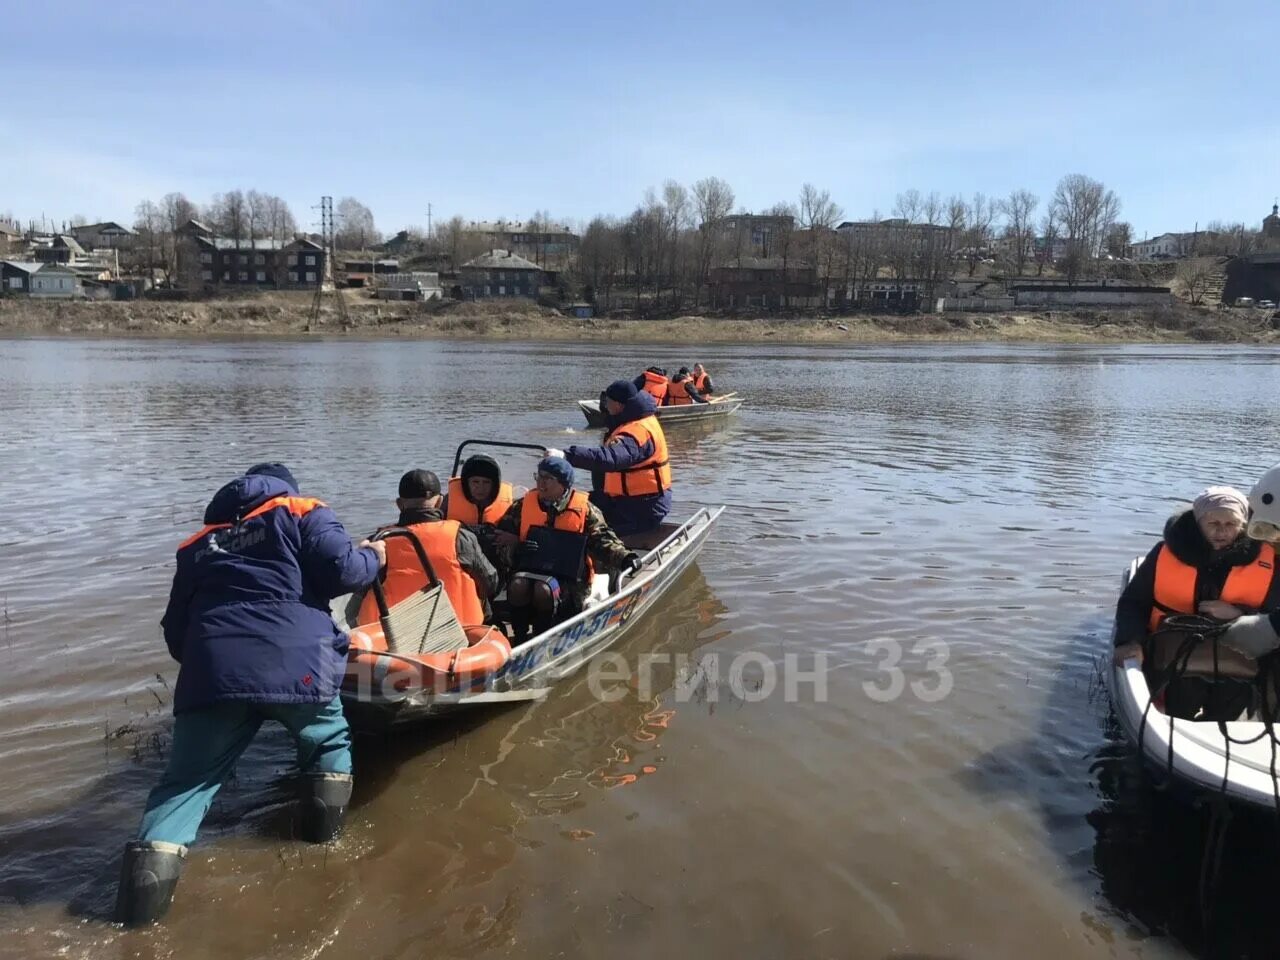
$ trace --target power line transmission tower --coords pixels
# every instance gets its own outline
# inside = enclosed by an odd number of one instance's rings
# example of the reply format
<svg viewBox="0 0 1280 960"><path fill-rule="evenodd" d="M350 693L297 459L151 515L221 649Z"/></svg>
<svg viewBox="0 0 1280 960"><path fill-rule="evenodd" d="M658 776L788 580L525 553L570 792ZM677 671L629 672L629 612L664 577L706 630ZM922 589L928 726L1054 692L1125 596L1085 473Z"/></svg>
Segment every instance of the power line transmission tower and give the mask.
<svg viewBox="0 0 1280 960"><path fill-rule="evenodd" d="M337 312L344 326L349 323L349 316L342 292L336 285L333 266L335 250L335 218L331 196L322 196L320 205L321 215L321 239L324 261L322 270L317 273L317 284L310 319L314 323L319 321L323 303L323 294L327 288L333 292L336 302Z"/></svg>

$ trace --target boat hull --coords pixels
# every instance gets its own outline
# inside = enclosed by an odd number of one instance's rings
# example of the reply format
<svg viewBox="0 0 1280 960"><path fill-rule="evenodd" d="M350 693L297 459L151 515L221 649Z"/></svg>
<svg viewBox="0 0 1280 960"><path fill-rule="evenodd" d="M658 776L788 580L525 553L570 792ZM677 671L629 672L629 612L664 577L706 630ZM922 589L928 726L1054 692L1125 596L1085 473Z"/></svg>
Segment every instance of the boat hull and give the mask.
<svg viewBox="0 0 1280 960"><path fill-rule="evenodd" d="M700 404L658 407L657 416L664 427L673 424L692 422L704 422L726 417L739 409L744 402L741 398ZM578 400L578 406L590 426L603 428L606 424L605 414L601 411L597 400Z"/></svg>

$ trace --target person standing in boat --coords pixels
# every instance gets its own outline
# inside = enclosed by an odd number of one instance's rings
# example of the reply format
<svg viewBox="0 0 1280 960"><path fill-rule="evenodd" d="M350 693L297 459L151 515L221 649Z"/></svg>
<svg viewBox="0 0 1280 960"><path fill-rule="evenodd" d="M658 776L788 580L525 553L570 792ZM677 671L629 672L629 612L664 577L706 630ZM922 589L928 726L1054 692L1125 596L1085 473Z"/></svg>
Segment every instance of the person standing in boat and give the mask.
<svg viewBox="0 0 1280 960"><path fill-rule="evenodd" d="M399 481L396 505L400 513L395 527L405 529L416 538L450 601L458 620L464 627L479 625L489 620L488 600L499 588L498 572L485 556L474 533L456 519L446 519L442 511L439 479L433 472L416 468L404 474ZM385 540L387 560L383 591L389 608L427 585L427 574L413 544L407 537L397 536ZM374 591L368 591L361 602L357 620L359 624L376 623L380 617Z"/></svg>
<svg viewBox="0 0 1280 960"><path fill-rule="evenodd" d="M170 906L185 856L217 792L265 720L281 722L295 742L302 787L300 833L308 840L325 843L339 832L352 791L350 732L337 694L346 665L347 640L330 615L330 600L370 585L386 558L383 544L365 542L357 548L332 511L321 501L298 496L298 486L287 467L261 463L217 491L204 513L205 527L178 547L173 585L161 626L169 652L180 665L173 700L175 719L167 770L149 796L136 840L125 847L115 918L131 927L160 919Z"/></svg>
<svg viewBox="0 0 1280 960"><path fill-rule="evenodd" d="M651 395L659 406L663 405L668 393L669 381L664 368L657 366L650 366L633 381L638 391L642 391ZM602 409L604 404L604 395L602 394Z"/></svg>
<svg viewBox="0 0 1280 960"><path fill-rule="evenodd" d="M1120 596L1116 609L1114 658L1117 665L1131 658L1141 663L1149 651L1148 638L1168 615L1199 615L1224 622L1280 606L1280 579L1276 575L1275 549L1245 535L1249 506L1246 495L1229 486L1212 486L1199 493L1190 510L1177 514L1167 522L1163 539L1153 547ZM1213 697L1209 681L1187 676L1167 688L1170 713L1191 717ZM1170 659L1170 650L1154 650L1162 666ZM1177 637L1164 638L1177 647Z"/></svg>
<svg viewBox="0 0 1280 960"><path fill-rule="evenodd" d="M657 529L670 511L672 502L672 475L665 436L656 415L656 405L649 394L638 391L632 382L618 379L607 388L605 406L609 430L602 445L597 447L571 446L563 451L547 447L548 456L565 458L572 466L593 472L593 488L590 498L601 510L609 526L621 536Z"/></svg>
<svg viewBox="0 0 1280 960"><path fill-rule="evenodd" d="M536 634L580 611L590 591L595 568L636 572L641 568L638 557L625 546L584 492L573 489L574 471L569 462L560 456L548 456L539 462L535 478L536 487L510 508L497 527L515 549L514 573L507 590L515 645L529 639L531 629ZM535 531L548 529L569 536L539 537Z"/></svg>

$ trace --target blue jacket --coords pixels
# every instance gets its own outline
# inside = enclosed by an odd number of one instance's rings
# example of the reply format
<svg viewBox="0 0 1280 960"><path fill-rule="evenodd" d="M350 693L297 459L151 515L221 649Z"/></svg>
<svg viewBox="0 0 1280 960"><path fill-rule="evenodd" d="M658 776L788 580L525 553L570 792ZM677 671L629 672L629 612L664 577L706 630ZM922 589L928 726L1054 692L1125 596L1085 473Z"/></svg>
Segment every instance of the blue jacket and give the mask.
<svg viewBox="0 0 1280 960"><path fill-rule="evenodd" d="M346 664L347 638L336 628L329 611L329 600L369 585L378 574L378 560L371 549L357 549L331 510L321 505L298 517L285 507L277 507L243 523L233 522L273 497L297 495L285 481L269 476L242 476L222 487L206 507L205 524L233 523L230 527L208 532L178 549L175 575L162 626L169 653L181 664L174 696L175 714L231 700L261 703L325 703L336 697Z"/></svg>
<svg viewBox="0 0 1280 960"><path fill-rule="evenodd" d="M628 469L642 462L654 453L652 440L642 445L629 436L623 435L615 442L596 447L570 446L565 451L565 457L573 467L591 470L593 477L593 489L590 500L599 506L609 526L621 536L657 528L670 511L672 503L671 489L657 495L617 497L603 493L604 473ZM628 401L619 415L608 420L610 431L622 424L635 421L656 413L657 403L649 393L641 392Z"/></svg>

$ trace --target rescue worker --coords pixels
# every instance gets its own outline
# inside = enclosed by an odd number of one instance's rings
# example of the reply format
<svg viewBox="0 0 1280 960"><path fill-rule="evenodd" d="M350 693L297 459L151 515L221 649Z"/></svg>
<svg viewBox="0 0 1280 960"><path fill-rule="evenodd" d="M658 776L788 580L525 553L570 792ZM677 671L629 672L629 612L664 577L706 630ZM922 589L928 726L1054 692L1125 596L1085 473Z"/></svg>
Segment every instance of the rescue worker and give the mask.
<svg viewBox="0 0 1280 960"><path fill-rule="evenodd" d="M648 392L659 406L663 405L668 394L669 382L664 368L656 366L649 367L633 381L638 391Z"/></svg>
<svg viewBox="0 0 1280 960"><path fill-rule="evenodd" d="M698 394L709 399L714 391L714 385L710 377L702 363L695 363L692 373L693 385Z"/></svg>
<svg viewBox="0 0 1280 960"><path fill-rule="evenodd" d="M1260 544L1245 535L1248 501L1242 492L1226 486L1211 486L1199 494L1189 510L1174 516L1166 523L1165 536L1149 553L1118 600L1115 625L1115 662L1135 659L1140 663L1153 652L1162 668L1171 659L1169 650L1150 650L1147 639L1169 614L1198 615L1226 622L1280 605L1280 578L1276 577L1276 554L1270 544ZM1236 718L1249 704L1225 701L1209 679L1182 675L1166 687L1166 713L1191 719L1204 711ZM1176 647L1181 641L1176 637L1167 638Z"/></svg>
<svg viewBox="0 0 1280 960"><path fill-rule="evenodd" d="M442 512L439 480L432 471L417 469L405 473L399 481L396 505L400 512L396 526L409 531L421 545L435 575L442 585L463 627L484 624L488 619L488 600L500 587L497 571L485 556L474 533L458 521L445 518ZM427 585L428 578L413 543L407 537L393 536L385 540L387 558L385 579L381 585L389 608ZM357 623L375 623L380 618L375 594L370 590L362 599Z"/></svg>
<svg viewBox="0 0 1280 960"><path fill-rule="evenodd" d="M451 478L442 507L445 519L458 521L469 526L495 524L509 509L514 499L512 484L502 482L500 466L492 457L478 453L468 458L462 465L459 477Z"/></svg>
<svg viewBox="0 0 1280 960"><path fill-rule="evenodd" d="M697 391L692 374L687 367L681 367L668 386L668 393L665 405L672 406L710 402Z"/></svg>
<svg viewBox="0 0 1280 960"><path fill-rule="evenodd" d="M536 487L514 504L498 525L512 546L518 543L513 567L516 571L507 588L515 645L528 640L531 631L536 634L581 611L591 588L591 581L597 565L600 569L639 572L640 559L627 549L586 494L573 488L574 472L569 462L558 456L548 456L537 464ZM531 532L539 528L568 532L576 537L538 541ZM538 556L545 552L556 556Z"/></svg>
<svg viewBox="0 0 1280 960"><path fill-rule="evenodd" d="M1222 643L1252 658L1263 656L1280 647L1280 609L1268 606L1269 613L1247 613L1234 620L1222 637ZM1266 472L1252 488L1249 495L1250 517L1247 529L1248 537L1270 546L1280 543L1280 463Z"/></svg>
<svg viewBox="0 0 1280 960"><path fill-rule="evenodd" d="M605 401L609 427L603 445L598 447L570 446L564 452L548 447L548 456L565 458L573 466L593 471L592 502L599 506L608 525L621 536L657 529L670 511L672 478L665 436L656 415L656 406L651 396L637 390L631 381L617 380L607 388Z"/></svg>
<svg viewBox="0 0 1280 960"><path fill-rule="evenodd" d="M296 481L286 466L261 463L219 489L205 509L205 527L178 547L172 591L161 623L166 645L180 665L173 700L175 719L167 769L148 798L136 841L126 845L116 908L117 920L131 926L156 921L169 909L186 853L218 790L265 720L281 722L294 740L301 777L300 835L313 842L327 842L339 832L352 790L350 735L338 694L346 663L347 639L330 617L330 600L369 586L386 560L383 544L366 542L357 547L329 508L318 500L300 497Z"/></svg>

